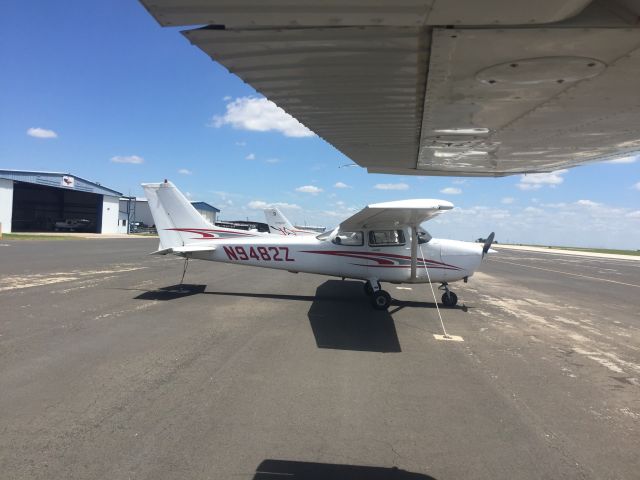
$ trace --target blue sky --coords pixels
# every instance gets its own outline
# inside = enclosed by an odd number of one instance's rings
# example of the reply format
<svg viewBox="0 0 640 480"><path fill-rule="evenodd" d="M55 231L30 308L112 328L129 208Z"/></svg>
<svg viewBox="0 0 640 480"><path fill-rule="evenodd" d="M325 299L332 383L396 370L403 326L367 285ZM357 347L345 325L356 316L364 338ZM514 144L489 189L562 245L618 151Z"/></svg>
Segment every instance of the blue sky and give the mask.
<svg viewBox="0 0 640 480"><path fill-rule="evenodd" d="M64 171L96 181L127 194L141 195L140 182L169 178L194 199L208 201L222 210L222 218L262 218L261 206L278 203L293 222L334 225L368 203L410 198L445 198L459 207L425 226L436 236L471 240L494 230L501 241L640 249L640 162L633 158L623 163L601 163L538 176L517 176L498 179L372 175L357 167L342 167L351 161L317 136L305 135L304 128L272 107L252 89L194 47L174 28L160 28L136 0L106 2L65 1L62 9L57 1L4 1L0 25L0 168Z"/></svg>

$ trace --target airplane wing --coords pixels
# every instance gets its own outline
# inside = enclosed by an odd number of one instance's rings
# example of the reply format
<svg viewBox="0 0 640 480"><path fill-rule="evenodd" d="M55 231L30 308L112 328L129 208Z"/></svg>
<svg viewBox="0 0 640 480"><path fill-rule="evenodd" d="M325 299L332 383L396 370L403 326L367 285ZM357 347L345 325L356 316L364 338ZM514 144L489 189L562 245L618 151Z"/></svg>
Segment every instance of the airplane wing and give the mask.
<svg viewBox="0 0 640 480"><path fill-rule="evenodd" d="M417 199L413 200L407 200L395 201L373 204L366 207L341 223L339 227L341 231L355 231L363 229L380 228L395 228L408 225L416 227L422 223L438 215L444 211L449 210L453 208L453 204L447 201L430 199Z"/></svg>
<svg viewBox="0 0 640 480"><path fill-rule="evenodd" d="M183 32L189 41L370 172L417 175L500 176L521 173L544 172L627 155L640 151L640 21L640 3L636 0L376 0L300 0L295 2L270 0L140 0L162 26L208 25Z"/></svg>

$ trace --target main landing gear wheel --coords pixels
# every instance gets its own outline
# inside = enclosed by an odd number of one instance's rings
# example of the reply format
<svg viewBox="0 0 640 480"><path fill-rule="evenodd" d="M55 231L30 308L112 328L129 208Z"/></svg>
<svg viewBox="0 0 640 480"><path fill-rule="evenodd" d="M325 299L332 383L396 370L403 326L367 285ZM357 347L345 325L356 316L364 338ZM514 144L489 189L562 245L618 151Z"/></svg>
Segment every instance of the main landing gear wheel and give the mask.
<svg viewBox="0 0 640 480"><path fill-rule="evenodd" d="M370 282L368 281L367 280L364 284L364 291L367 296L372 296L374 292L373 288Z"/></svg>
<svg viewBox="0 0 640 480"><path fill-rule="evenodd" d="M454 307L457 303L458 299L456 294L455 293L450 291L446 291L442 296L442 304L447 307Z"/></svg>
<svg viewBox="0 0 640 480"><path fill-rule="evenodd" d="M374 292L372 296L372 305L374 309L379 310L387 310L391 303L391 297L389 293L383 290L379 290Z"/></svg>

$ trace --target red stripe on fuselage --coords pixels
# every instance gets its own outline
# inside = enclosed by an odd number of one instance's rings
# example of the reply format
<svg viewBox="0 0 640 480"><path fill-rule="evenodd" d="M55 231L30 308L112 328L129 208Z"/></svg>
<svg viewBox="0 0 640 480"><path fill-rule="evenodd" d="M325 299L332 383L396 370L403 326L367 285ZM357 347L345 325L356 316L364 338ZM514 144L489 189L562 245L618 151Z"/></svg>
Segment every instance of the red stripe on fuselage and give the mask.
<svg viewBox="0 0 640 480"><path fill-rule="evenodd" d="M383 263L381 258L375 258L378 257L388 257L394 259L407 260L411 260L411 257L403 255L378 252L360 252L338 251L301 251L301 253L308 253L352 257L367 259L378 262L379 264ZM429 263L442 266L438 268L445 268L459 270L463 270L459 267L434 260L421 258L417 258L417 261L424 263ZM437 267L429 267L433 269ZM387 262L391 263L388 259Z"/></svg>

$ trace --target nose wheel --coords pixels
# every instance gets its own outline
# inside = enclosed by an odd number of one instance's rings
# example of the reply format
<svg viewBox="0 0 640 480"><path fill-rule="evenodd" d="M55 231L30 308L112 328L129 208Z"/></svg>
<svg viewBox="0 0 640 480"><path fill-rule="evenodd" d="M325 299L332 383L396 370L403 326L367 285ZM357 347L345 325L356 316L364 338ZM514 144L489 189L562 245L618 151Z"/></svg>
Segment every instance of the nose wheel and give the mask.
<svg viewBox="0 0 640 480"><path fill-rule="evenodd" d="M445 290L441 298L442 300L442 304L446 307L453 307L457 305L458 299L457 295L453 292L449 290L447 282L445 282L438 288L441 290Z"/></svg>

